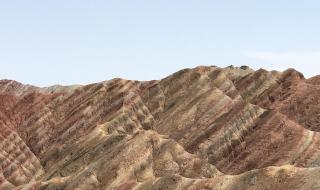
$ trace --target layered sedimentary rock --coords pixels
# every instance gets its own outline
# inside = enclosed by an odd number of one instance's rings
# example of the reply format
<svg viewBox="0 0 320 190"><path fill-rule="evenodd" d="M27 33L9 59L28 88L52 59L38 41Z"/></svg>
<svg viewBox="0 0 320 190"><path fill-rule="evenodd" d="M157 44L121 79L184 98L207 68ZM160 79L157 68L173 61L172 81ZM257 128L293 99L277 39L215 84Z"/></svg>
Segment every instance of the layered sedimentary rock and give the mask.
<svg viewBox="0 0 320 190"><path fill-rule="evenodd" d="M0 189L115 189L119 190L134 189L227 189L320 189L320 147L319 133L320 129L319 105L320 83L319 77L305 79L301 73L292 69L283 72L260 70L255 71L245 66L221 68L212 66L181 70L161 80L149 81L135 81L116 79L83 86L55 86L44 88L35 87L8 80L1 80L0 86Z"/></svg>

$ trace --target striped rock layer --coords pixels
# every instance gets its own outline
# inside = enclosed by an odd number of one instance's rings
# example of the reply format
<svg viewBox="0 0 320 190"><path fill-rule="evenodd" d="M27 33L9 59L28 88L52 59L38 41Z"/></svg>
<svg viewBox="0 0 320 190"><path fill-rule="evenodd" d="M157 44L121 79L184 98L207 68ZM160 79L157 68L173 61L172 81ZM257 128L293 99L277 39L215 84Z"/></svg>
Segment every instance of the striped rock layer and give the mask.
<svg viewBox="0 0 320 190"><path fill-rule="evenodd" d="M231 67L223 68L202 66L197 68L181 70L161 80L149 81L133 81L116 78L108 81L82 86L56 86L40 88L8 80L0 80L0 190L4 189L81 190L92 189L96 190L183 189L197 190L202 189L222 190L271 189L320 189L320 100L320 77L305 79L302 74L292 69L283 72L260 70L255 71L247 67Z"/></svg>

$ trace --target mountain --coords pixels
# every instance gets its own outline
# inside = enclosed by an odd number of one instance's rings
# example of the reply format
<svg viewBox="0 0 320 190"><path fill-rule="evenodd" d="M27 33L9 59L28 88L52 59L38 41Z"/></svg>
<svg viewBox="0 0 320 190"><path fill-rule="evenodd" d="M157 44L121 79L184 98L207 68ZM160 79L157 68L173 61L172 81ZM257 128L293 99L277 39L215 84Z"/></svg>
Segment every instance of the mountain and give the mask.
<svg viewBox="0 0 320 190"><path fill-rule="evenodd" d="M320 83L319 76L307 79L295 69L289 69L283 72L260 70L254 70L246 66L221 68L213 66L200 66L195 68L181 70L161 80L147 81L133 81L119 78L83 86L56 86L41 88L9 80L0 80L0 189L31 190L35 189L44 190L98 190L102 189L129 190L149 189L154 190L168 189L255 190L320 189Z"/></svg>

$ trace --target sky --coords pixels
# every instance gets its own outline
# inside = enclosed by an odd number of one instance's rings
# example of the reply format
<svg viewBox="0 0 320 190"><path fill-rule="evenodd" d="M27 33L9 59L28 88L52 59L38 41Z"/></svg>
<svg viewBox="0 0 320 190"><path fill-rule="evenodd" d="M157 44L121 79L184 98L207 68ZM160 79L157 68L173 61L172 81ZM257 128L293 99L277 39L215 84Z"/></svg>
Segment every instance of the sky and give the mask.
<svg viewBox="0 0 320 190"><path fill-rule="evenodd" d="M194 67L200 65L214 65L222 67L230 65L238 66L247 65L255 69L264 68L270 70L284 70L288 68L294 68L302 72L307 78L320 73L320 0L270 0L266 1L256 0L126 0L6 0L0 0L0 78L12 79L25 83L41 86L49 86L55 84L85 84L107 80L117 77L138 80L160 79L180 69Z"/></svg>

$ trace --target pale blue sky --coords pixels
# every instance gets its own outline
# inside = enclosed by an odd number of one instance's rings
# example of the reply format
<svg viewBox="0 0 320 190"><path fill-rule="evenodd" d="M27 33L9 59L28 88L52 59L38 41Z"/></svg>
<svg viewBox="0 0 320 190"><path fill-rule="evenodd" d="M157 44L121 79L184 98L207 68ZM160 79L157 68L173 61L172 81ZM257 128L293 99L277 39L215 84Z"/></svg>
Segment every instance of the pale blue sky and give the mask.
<svg viewBox="0 0 320 190"><path fill-rule="evenodd" d="M38 0L0 0L0 78L8 78L35 85L46 86L58 83L63 84L83 84L105 80L117 77L142 80L159 79L179 69L201 65L215 65L223 67L232 64L237 66L246 65L256 68L276 69L281 70L288 67L294 67L300 70L308 77L320 73L320 1L314 0L270 0L266 1L256 0L192 0L117 0L113 1L107 0Z"/></svg>

